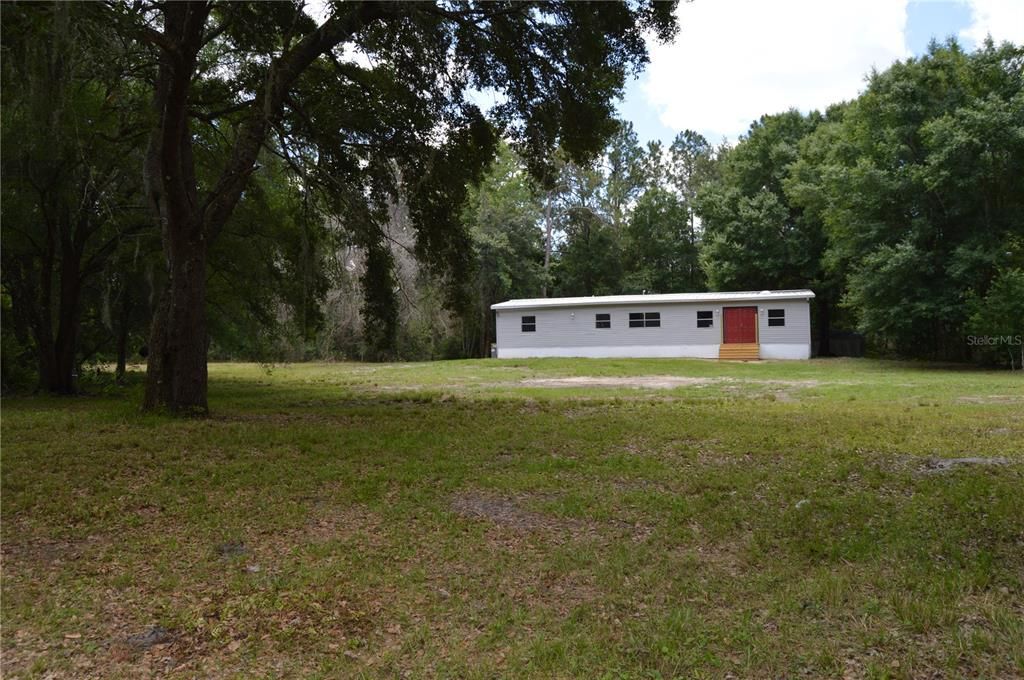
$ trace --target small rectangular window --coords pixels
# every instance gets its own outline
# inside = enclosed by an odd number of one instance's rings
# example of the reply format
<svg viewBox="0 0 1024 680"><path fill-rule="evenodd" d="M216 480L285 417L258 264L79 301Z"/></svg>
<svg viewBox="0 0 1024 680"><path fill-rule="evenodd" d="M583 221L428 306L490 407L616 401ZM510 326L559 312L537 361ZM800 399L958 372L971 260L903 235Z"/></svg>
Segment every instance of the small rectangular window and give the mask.
<svg viewBox="0 0 1024 680"><path fill-rule="evenodd" d="M660 313L654 312L638 312L629 314L629 327L633 328L648 327L660 327Z"/></svg>
<svg viewBox="0 0 1024 680"><path fill-rule="evenodd" d="M535 316L521 316L521 328L522 332L536 332L536 320Z"/></svg>
<svg viewBox="0 0 1024 680"><path fill-rule="evenodd" d="M601 314L596 314L595 319L595 327L599 329L606 329L611 328L611 323L610 314L606 313Z"/></svg>
<svg viewBox="0 0 1024 680"><path fill-rule="evenodd" d="M768 326L773 327L785 327L785 309L768 309Z"/></svg>
<svg viewBox="0 0 1024 680"><path fill-rule="evenodd" d="M708 328L713 326L713 311L697 311L697 328Z"/></svg>

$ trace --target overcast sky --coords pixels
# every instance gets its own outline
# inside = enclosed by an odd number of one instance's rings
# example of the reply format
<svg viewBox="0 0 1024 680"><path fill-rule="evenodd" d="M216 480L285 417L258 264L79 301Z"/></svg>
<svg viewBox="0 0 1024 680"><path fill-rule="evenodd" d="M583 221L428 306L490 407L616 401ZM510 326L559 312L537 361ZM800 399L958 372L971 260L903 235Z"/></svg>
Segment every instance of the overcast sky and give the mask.
<svg viewBox="0 0 1024 680"><path fill-rule="evenodd" d="M794 107L806 111L855 97L864 87L864 76L873 66L881 70L896 60L924 53L930 39L956 36L965 48L972 49L990 33L995 40L1024 44L1024 0L695 0L681 3L678 12L681 29L674 45L651 45L651 63L639 79L630 83L619 109L622 116L633 122L642 141L660 139L668 143L681 129L696 129L716 144L724 138L734 141L761 115Z"/></svg>

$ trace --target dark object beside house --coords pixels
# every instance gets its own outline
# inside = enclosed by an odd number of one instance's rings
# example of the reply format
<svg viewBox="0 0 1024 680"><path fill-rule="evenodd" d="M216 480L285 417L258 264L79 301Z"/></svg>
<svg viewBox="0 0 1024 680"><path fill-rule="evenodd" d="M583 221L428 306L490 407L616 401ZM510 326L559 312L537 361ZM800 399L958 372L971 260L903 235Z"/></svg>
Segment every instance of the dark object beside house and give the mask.
<svg viewBox="0 0 1024 680"><path fill-rule="evenodd" d="M847 331L832 331L829 335L829 356L846 357L863 357L865 350L865 341L864 336L858 333ZM819 343L816 339L814 342L814 356L820 356L819 347Z"/></svg>

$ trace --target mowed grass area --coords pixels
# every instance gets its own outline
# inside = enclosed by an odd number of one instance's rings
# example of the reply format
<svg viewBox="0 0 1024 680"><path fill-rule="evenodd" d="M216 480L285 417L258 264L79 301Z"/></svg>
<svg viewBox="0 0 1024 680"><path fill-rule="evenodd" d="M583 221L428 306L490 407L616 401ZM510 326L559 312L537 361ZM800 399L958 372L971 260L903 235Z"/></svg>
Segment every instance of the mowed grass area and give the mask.
<svg viewBox="0 0 1024 680"><path fill-rule="evenodd" d="M3 677L135 677L149 673L183 677L498 677L717 678L844 677L1024 677L1024 379L1013 374L858 360L734 364L680 360L487 360L417 364L211 365L211 418L192 422L138 414L139 385L105 397L4 399L2 418ZM968 457L994 460L947 466L942 460Z"/></svg>

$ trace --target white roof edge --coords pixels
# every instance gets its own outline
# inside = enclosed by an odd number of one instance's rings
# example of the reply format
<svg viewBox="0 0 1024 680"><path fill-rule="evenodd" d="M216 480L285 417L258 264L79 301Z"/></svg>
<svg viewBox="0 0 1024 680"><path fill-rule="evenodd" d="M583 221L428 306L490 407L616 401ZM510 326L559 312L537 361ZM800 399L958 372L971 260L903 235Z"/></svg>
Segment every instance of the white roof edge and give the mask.
<svg viewBox="0 0 1024 680"><path fill-rule="evenodd" d="M661 304L695 302L713 303L718 302L755 302L761 300L810 299L815 297L815 293L807 288L797 290L751 291L693 293L599 296L550 298L516 299L490 305L493 310L584 306L599 305L642 304Z"/></svg>

